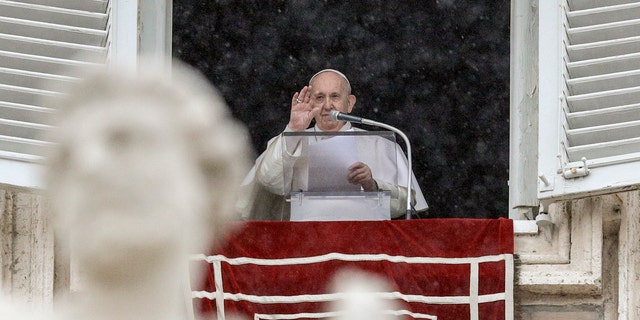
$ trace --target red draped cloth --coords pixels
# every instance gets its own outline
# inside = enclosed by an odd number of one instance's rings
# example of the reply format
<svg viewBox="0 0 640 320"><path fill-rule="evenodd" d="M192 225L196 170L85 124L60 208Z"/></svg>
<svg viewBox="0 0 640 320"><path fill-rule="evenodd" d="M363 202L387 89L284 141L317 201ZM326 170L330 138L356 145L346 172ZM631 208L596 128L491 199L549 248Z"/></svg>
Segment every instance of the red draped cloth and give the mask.
<svg viewBox="0 0 640 320"><path fill-rule="evenodd" d="M335 222L273 222L261 221L241 223L207 254L195 260L198 270L206 270L204 282L193 285L195 311L207 318L223 317L233 314L252 319L320 319L327 306L326 298L330 291L329 284L334 275L341 270L349 268L381 275L388 280L400 306L398 319L435 319L442 320L511 319L513 315L513 259L514 241L512 221L507 219L421 219L411 220Z"/></svg>

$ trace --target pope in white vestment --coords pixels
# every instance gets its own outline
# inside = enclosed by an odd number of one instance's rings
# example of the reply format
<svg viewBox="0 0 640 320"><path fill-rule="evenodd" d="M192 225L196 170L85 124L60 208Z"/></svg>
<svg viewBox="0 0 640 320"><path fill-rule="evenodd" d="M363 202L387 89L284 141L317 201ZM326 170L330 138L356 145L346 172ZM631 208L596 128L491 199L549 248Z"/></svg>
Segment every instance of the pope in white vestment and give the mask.
<svg viewBox="0 0 640 320"><path fill-rule="evenodd" d="M331 110L349 113L355 103L355 96L350 93L351 89L347 78L341 72L331 69L325 69L313 76L307 86L293 96L290 120L284 132L270 140L265 151L260 155L251 171L245 180L245 188L251 187L253 197L244 199L239 205L243 218L254 220L290 220L290 204L285 201L292 191L315 191L312 184L322 177L322 173L310 175L309 163L314 159L308 159L308 148L324 140L323 132L357 132L354 146L355 162L350 165L345 165L344 172L345 180L359 190L366 191L389 191L391 196L390 203L390 212L393 219L407 214L407 192L408 170L407 159L399 145L395 142L374 134L368 135L367 131L354 127L348 122L331 120L329 116ZM414 175L411 172L412 206L417 211L427 210L428 206ZM301 141L299 136L292 137L288 132L298 132L319 133ZM307 128L314 117L317 123L312 127ZM327 176L335 170L326 171Z"/></svg>

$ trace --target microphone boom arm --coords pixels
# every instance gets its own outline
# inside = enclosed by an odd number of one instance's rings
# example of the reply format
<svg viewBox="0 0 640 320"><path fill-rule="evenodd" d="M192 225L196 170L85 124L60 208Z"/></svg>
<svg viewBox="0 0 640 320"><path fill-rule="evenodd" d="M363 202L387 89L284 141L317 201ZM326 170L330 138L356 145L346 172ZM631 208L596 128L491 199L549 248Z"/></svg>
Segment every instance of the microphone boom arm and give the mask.
<svg viewBox="0 0 640 320"><path fill-rule="evenodd" d="M410 142L407 136L400 130L394 127L387 124L367 119L362 118L360 123L368 125L375 126L387 129L401 136L405 143L407 149L408 171L408 175L406 187L407 187L406 219L408 220L411 219L412 205L411 207L412 193L412 187L411 189L412 181L412 168L411 147Z"/></svg>
<svg viewBox="0 0 640 320"><path fill-rule="evenodd" d="M412 191L412 167L411 146L408 137L400 130L387 124L340 112L336 110L331 110L329 116L334 121L347 121L385 128L401 136L405 143L407 149L408 171L408 175L406 187L407 187L406 220L411 219L412 205L411 207Z"/></svg>

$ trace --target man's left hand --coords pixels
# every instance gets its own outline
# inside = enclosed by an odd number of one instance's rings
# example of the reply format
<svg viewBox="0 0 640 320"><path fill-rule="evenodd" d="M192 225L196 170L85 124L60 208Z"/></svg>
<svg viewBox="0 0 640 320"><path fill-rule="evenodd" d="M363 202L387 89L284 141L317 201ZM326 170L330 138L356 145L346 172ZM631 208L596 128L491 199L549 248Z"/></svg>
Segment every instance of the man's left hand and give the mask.
<svg viewBox="0 0 640 320"><path fill-rule="evenodd" d="M361 162L356 162L349 167L348 181L353 184L360 184L365 191L376 191L378 188L376 181L373 179L371 169L365 164Z"/></svg>

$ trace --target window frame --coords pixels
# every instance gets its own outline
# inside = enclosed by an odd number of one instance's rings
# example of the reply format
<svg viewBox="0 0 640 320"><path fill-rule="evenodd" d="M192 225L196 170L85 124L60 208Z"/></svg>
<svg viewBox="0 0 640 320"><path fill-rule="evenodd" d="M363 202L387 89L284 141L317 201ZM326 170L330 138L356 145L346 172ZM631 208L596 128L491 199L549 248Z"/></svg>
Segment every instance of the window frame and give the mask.
<svg viewBox="0 0 640 320"><path fill-rule="evenodd" d="M156 56L160 62L170 66L171 48L172 0L148 0L142 1L120 0L89 1L85 3L74 1L67 4L62 1L53 6L48 6L45 1L34 0L33 3L8 3L17 7L11 10L41 10L45 13L38 16L46 19L46 12L51 12L60 23L74 25L75 21L71 21L74 11L78 14L77 19L86 19L88 15L107 15L105 29L106 35L103 45L106 65L121 67L137 68L141 56ZM43 189L42 164L44 151L32 154L28 152L23 153L0 148L0 183L21 187ZM37 148L44 149L51 144L46 141L26 139L13 136L11 126L17 129L26 128L35 128L41 131L47 125L40 123L29 123L5 119L0 113L0 125L5 125L7 136L0 136L0 140L8 143L7 148L13 148L13 144L28 151ZM80 47L84 50L99 51L99 46L91 47L68 44L73 47ZM10 85L3 85L10 90L23 90ZM32 22L40 27L48 25L38 21ZM104 10L104 13L93 13L92 10ZM47 109L35 105L32 109ZM55 92L43 92L47 94L58 94ZM34 38L34 42L42 42L41 40ZM51 24L51 28L57 28L55 24ZM50 75L42 73L43 78ZM25 91L39 93L30 89ZM78 62L79 66L87 62ZM74 61L68 56L68 61ZM10 39L16 37L8 35ZM57 17L61 15L64 19Z"/></svg>

